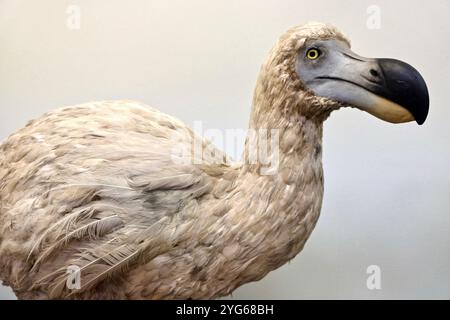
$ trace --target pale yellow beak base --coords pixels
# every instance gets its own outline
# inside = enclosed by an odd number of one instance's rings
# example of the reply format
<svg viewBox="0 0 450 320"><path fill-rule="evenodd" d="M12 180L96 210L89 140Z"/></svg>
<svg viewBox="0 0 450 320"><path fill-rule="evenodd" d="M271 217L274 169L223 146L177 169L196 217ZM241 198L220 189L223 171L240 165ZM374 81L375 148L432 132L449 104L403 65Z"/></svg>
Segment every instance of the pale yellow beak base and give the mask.
<svg viewBox="0 0 450 320"><path fill-rule="evenodd" d="M413 121L415 120L412 114L408 110L396 103L386 99L377 95L372 95L370 104L368 105L363 110L382 120L393 123L401 123Z"/></svg>

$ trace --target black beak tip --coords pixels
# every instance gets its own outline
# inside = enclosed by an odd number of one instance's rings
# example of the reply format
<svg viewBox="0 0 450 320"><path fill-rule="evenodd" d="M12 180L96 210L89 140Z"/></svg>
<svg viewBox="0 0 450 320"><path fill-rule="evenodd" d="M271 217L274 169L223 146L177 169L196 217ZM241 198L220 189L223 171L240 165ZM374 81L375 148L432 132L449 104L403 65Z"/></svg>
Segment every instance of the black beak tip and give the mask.
<svg viewBox="0 0 450 320"><path fill-rule="evenodd" d="M415 118L416 122L420 125L422 125L425 121L428 115L429 109L429 97L427 88L424 81L423 80L424 86L424 91L422 94L422 101L418 102L418 106L414 109L418 111L414 112L417 114L412 113Z"/></svg>
<svg viewBox="0 0 450 320"><path fill-rule="evenodd" d="M421 74L413 67L405 62L393 59L379 59L379 65L383 72L386 88L385 94L388 99L406 108L414 117L417 123L421 125L424 123L427 117L429 109L429 96L427 86Z"/></svg>
<svg viewBox="0 0 450 320"><path fill-rule="evenodd" d="M428 115L429 109L429 95L426 83L420 74L417 70L410 66L412 75L414 76L414 80L412 86L412 93L410 93L409 109L415 118L416 122L420 125L424 123Z"/></svg>

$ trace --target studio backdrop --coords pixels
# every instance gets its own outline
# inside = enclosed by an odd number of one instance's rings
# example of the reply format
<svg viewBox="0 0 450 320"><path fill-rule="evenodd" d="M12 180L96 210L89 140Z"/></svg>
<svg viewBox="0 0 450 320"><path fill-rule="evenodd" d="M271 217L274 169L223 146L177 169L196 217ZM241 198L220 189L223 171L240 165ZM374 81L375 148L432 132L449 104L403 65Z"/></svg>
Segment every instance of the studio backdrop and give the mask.
<svg viewBox="0 0 450 320"><path fill-rule="evenodd" d="M446 0L419 1L355 0L330 1L278 0L263 1L251 0L131 1L109 0L48 0L42 1L0 0L0 141L23 126L30 120L58 107L94 101L124 99L137 100L178 118L204 136L247 128L255 83L262 63L279 36L290 27L312 21L327 22L339 28L352 42L352 49L363 56L396 58L409 62L420 71L427 83L430 97L430 110L427 121L419 127L415 122L397 125L381 121L366 113L349 108L332 113L324 126L323 159L325 182L324 200L319 220L302 252L290 262L259 281L241 286L230 299L326 299L359 298L366 299L429 298L450 299L450 95L449 90L450 62L450 2ZM217 146L238 160L243 149L245 135L232 140L214 141ZM10 288L3 286L0 290L0 299L16 299Z"/></svg>

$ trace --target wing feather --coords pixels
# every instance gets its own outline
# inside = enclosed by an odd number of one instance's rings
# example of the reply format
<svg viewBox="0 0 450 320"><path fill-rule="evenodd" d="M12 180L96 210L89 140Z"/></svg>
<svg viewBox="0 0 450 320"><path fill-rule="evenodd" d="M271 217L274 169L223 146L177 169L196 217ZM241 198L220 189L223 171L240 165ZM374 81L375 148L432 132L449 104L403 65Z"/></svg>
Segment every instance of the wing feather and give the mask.
<svg viewBox="0 0 450 320"><path fill-rule="evenodd" d="M105 279L122 275L140 260L149 261L169 250L179 241L186 238L182 221L182 212L186 206L192 209L190 214L202 215L196 204L200 198L207 197L227 166L227 160L221 151L214 149L178 120L136 102L121 101L93 103L59 109L31 122L23 129L6 140L0 147L0 228L4 231L0 240L0 270L0 277L24 290L37 289L55 298L68 297L95 287ZM209 161L217 161L217 157L204 161L190 152L178 152L182 150L190 150L194 142L201 145L208 145L209 150L223 158L224 163L206 171ZM67 268L73 265L80 266L83 284L79 290L71 291L66 288ZM7 228L14 221L21 221L21 225L15 229ZM11 270L23 270L21 274L13 275Z"/></svg>

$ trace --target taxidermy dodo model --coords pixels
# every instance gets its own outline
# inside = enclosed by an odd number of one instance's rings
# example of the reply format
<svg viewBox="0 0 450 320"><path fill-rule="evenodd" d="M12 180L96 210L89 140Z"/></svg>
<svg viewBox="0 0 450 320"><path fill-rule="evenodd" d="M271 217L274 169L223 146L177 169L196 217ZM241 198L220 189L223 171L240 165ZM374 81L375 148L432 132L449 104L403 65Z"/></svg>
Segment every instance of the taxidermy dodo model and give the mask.
<svg viewBox="0 0 450 320"><path fill-rule="evenodd" d="M291 28L282 35L262 66L256 85L249 127L255 130L265 129L271 135L278 130L278 148L269 148L268 159L279 159L277 168L262 173L265 164L245 158L241 163L230 163L227 157L193 132L179 120L137 102L127 101L96 102L58 109L32 121L4 141L0 149L0 279L14 290L18 298L34 299L61 298L90 299L102 298L151 299L213 298L227 295L242 284L260 279L293 258L301 251L319 216L323 194L323 177L321 153L323 123L333 110L349 106L358 108L384 120L395 123L413 121L422 124L427 117L429 100L425 81L412 66L397 60L364 58L352 52L348 40L334 27L319 22ZM253 154L251 139L246 139L245 154ZM206 152L189 152L198 143Z"/></svg>

